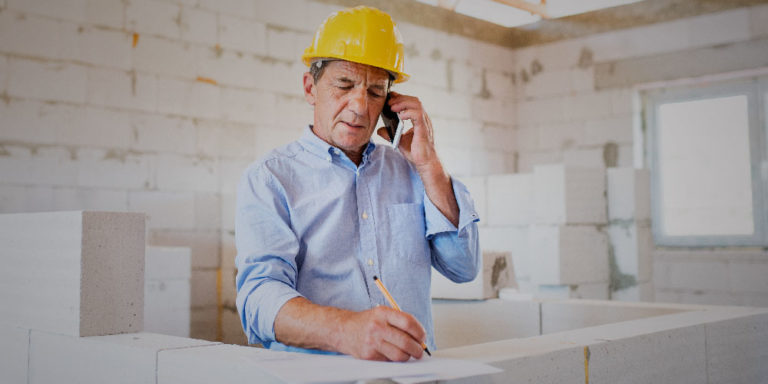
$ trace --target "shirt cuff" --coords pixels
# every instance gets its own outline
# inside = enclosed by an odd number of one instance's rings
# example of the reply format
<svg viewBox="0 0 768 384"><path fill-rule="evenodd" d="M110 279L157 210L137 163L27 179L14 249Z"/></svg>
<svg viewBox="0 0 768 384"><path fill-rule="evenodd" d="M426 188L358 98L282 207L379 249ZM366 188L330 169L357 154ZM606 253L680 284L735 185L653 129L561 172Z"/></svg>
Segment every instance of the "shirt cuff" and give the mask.
<svg viewBox="0 0 768 384"><path fill-rule="evenodd" d="M464 231L466 227L480 220L478 215L475 209L473 201L466 186L454 178L451 178L454 193L459 209L459 223L458 228L444 215L439 210L431 201L425 191L424 200L426 231L426 236L429 240L437 234L447 232L456 232L460 233Z"/></svg>
<svg viewBox="0 0 768 384"><path fill-rule="evenodd" d="M259 295L251 295L251 298L258 297L258 300L249 300L248 304L251 309L247 312L252 315L248 321L251 326L255 327L256 339L267 348L271 342L276 340L274 328L275 319L279 311L287 301L296 297L303 296L295 290L281 282L272 281L263 283L257 289Z"/></svg>

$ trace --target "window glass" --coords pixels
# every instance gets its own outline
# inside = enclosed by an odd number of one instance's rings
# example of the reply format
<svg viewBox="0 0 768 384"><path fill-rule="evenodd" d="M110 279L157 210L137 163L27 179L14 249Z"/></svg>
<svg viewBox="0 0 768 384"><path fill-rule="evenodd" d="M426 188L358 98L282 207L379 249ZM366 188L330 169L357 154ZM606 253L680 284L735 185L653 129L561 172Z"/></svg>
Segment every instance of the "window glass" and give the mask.
<svg viewBox="0 0 768 384"><path fill-rule="evenodd" d="M733 96L660 104L657 110L658 157L659 185L663 233L668 236L746 235L754 235L753 203L749 132L748 100L746 95Z"/></svg>

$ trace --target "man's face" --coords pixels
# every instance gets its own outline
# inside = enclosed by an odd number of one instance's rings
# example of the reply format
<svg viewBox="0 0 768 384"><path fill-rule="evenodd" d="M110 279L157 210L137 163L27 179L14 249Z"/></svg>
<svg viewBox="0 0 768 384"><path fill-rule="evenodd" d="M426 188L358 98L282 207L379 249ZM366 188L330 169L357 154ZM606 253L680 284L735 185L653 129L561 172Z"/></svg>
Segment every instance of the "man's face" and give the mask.
<svg viewBox="0 0 768 384"><path fill-rule="evenodd" d="M304 87L306 100L314 106L314 133L328 143L349 153L360 152L369 141L376 127L377 121L385 102L389 80L389 75L385 70L371 66L340 60L323 63L325 69L316 84L309 73L304 74Z"/></svg>

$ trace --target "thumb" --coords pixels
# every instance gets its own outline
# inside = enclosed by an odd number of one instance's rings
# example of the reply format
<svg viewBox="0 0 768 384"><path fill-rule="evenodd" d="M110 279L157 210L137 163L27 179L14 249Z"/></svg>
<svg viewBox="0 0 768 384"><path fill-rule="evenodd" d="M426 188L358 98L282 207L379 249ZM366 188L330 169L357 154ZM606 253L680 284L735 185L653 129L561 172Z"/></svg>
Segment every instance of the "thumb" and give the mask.
<svg viewBox="0 0 768 384"><path fill-rule="evenodd" d="M391 141L391 139L385 127L381 127L377 129L377 134L381 137L388 141Z"/></svg>

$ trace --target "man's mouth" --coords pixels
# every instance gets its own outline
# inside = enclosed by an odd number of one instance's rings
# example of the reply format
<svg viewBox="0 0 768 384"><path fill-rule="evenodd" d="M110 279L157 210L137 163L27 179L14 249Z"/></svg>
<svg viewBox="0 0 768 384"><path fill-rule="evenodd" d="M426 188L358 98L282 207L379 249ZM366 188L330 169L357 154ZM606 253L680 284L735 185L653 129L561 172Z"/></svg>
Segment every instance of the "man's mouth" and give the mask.
<svg viewBox="0 0 768 384"><path fill-rule="evenodd" d="M343 121L342 122L342 123L351 128L360 129L365 129L366 127L365 125L361 124L356 124Z"/></svg>

